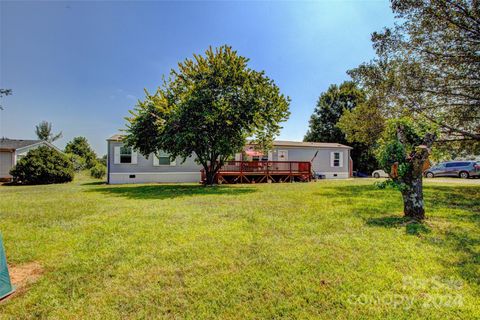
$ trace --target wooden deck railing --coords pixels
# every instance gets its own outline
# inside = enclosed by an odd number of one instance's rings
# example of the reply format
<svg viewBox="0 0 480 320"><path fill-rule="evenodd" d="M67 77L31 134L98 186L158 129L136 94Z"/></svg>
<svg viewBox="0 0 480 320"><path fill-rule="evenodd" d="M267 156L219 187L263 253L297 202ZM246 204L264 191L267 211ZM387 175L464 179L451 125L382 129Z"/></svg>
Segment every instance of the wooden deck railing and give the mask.
<svg viewBox="0 0 480 320"><path fill-rule="evenodd" d="M236 176L240 177L239 181L243 181L243 177L252 176L265 176L267 179L259 179L266 182L271 177L274 182L276 180L272 176L285 176L280 180L284 181L288 180L293 181L297 177L302 177L302 180L310 180L311 176L311 162L295 161L227 161L219 170L217 173L217 178L231 176ZM203 168L201 171L202 177L202 181L205 181L205 174ZM246 180L249 181L248 177Z"/></svg>
<svg viewBox="0 0 480 320"><path fill-rule="evenodd" d="M287 173L300 174L307 174L311 172L311 162L291 161L227 161L221 168L218 173L259 173L272 174L279 173L283 174Z"/></svg>

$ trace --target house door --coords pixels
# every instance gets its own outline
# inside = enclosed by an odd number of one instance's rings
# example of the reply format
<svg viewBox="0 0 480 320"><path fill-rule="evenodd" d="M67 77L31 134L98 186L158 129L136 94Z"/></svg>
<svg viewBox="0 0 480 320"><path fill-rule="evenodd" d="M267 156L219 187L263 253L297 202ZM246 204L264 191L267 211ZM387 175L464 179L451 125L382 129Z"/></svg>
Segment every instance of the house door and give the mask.
<svg viewBox="0 0 480 320"><path fill-rule="evenodd" d="M278 150L278 161L288 161L288 150Z"/></svg>

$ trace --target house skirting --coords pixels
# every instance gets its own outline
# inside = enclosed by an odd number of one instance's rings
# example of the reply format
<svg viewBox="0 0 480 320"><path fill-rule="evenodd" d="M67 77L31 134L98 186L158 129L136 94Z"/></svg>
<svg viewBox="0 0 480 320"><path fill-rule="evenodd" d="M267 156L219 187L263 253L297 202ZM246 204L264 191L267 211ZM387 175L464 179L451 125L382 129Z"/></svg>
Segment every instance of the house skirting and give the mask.
<svg viewBox="0 0 480 320"><path fill-rule="evenodd" d="M326 179L344 179L349 178L349 173L347 172L321 172L318 174L324 175Z"/></svg>
<svg viewBox="0 0 480 320"><path fill-rule="evenodd" d="M117 184L140 183L168 183L191 182L200 182L201 178L200 172L144 172L140 173L136 172L131 172L127 173L109 173L108 184Z"/></svg>
<svg viewBox="0 0 480 320"><path fill-rule="evenodd" d="M201 172L144 172L140 173L136 172L128 172L126 173L110 173L108 181L109 184L121 184L144 183L183 183L192 182L196 183L201 181ZM344 179L349 178L348 172L322 172L326 179Z"/></svg>

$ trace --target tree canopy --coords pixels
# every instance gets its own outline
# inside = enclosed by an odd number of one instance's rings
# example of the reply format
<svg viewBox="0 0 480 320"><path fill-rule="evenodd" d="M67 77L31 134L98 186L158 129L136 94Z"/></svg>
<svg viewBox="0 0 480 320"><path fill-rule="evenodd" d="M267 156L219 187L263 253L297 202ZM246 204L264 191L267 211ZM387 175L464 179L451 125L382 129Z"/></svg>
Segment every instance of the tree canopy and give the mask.
<svg viewBox="0 0 480 320"><path fill-rule="evenodd" d="M358 105L351 110L345 110L338 122L337 125L345 135L346 139L348 143L360 143L370 147L375 146L382 133L385 126L385 119L377 105L372 104L369 100Z"/></svg>
<svg viewBox="0 0 480 320"><path fill-rule="evenodd" d="M369 92L369 97L374 99L383 110L385 116L392 118L408 115L418 119L424 119L440 127L440 141L470 141L462 147L478 150L480 138L480 58L480 11L478 1L472 0L438 0L434 1L392 0L392 9L396 16L397 22L394 28L386 28L381 32L375 32L372 36L373 45L377 54L377 58L350 71L350 76Z"/></svg>
<svg viewBox="0 0 480 320"><path fill-rule="evenodd" d="M62 132L57 133L59 134L54 134L52 131L52 124L49 122L45 121L41 121L35 128L35 132L37 136L40 140L43 140L49 142L53 142L61 138L62 136Z"/></svg>
<svg viewBox="0 0 480 320"><path fill-rule="evenodd" d="M172 158L180 156L183 160L193 155L196 161L203 166L207 176L207 183L213 183L215 174L227 158L243 148L247 138L252 138L263 150L268 147L281 128L280 123L288 118L289 114L288 110L290 99L282 94L277 85L262 72L248 68L248 59L239 55L230 46L223 46L215 49L209 48L204 55L197 55L178 64L178 70L172 70L170 76L154 94L146 93L145 101L140 101L127 119L128 123L124 142L137 149L145 156L162 151L169 153Z"/></svg>
<svg viewBox="0 0 480 320"><path fill-rule="evenodd" d="M87 138L79 136L74 138L69 142L67 144L64 151L68 154L73 154L78 156L84 159L86 164L86 168L90 168L94 166L97 161L95 153L89 144Z"/></svg>
<svg viewBox="0 0 480 320"><path fill-rule="evenodd" d="M366 93L353 82L348 81L338 85L331 85L326 92L323 92L320 96L309 123L309 128L304 138L304 141L315 142L331 142L347 144L353 147L351 154L355 170L367 173L377 169L377 166L373 151L374 144L370 144L352 138L351 133L353 132L348 115L358 109L366 103ZM383 124L381 123L376 126L381 128Z"/></svg>
<svg viewBox="0 0 480 320"><path fill-rule="evenodd" d="M353 82L348 81L339 85L331 84L327 91L321 94L309 122L309 128L304 138L304 141L315 142L324 142L347 143L345 135L337 125L338 122L345 110L351 110L366 100L365 93L356 86Z"/></svg>

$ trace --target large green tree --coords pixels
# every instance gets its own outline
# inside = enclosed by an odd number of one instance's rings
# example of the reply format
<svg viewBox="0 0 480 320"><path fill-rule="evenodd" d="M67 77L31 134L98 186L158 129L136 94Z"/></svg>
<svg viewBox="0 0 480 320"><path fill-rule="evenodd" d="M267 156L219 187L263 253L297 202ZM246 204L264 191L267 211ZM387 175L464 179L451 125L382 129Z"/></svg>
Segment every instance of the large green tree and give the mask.
<svg viewBox="0 0 480 320"><path fill-rule="evenodd" d="M368 144L361 141L350 138L345 127L340 126L340 120L346 114L354 110L366 102L366 93L353 82L348 81L338 85L331 85L326 92L321 93L309 122L309 128L304 138L304 141L313 142L329 142L347 144L353 147L351 154L355 170L363 172L370 172L376 169L377 164L373 152L374 144Z"/></svg>
<svg viewBox="0 0 480 320"><path fill-rule="evenodd" d="M97 162L97 158L96 154L89 144L88 141L85 137L80 136L74 138L69 142L67 144L64 151L68 154L73 154L78 156L84 159L86 164L86 168L92 168Z"/></svg>
<svg viewBox="0 0 480 320"><path fill-rule="evenodd" d="M185 159L193 155L196 161L203 166L208 184L214 184L216 173L226 160L244 147L247 138L253 138L263 148L268 148L275 136L280 132L280 123L288 118L289 98L283 95L273 81L262 72L255 71L248 67L248 59L239 55L230 46L223 46L215 49L209 48L204 55L197 55L178 64L178 70L172 70L170 76L154 94L146 93L146 98L136 106L129 118L124 142L146 156L152 153L157 154L161 151L169 153L172 158L179 157Z"/></svg>
<svg viewBox="0 0 480 320"><path fill-rule="evenodd" d="M425 119L439 127L440 131L438 142L447 147L446 143L452 142L456 147L462 147L474 153L480 149L480 11L479 2L475 0L391 0L392 9L397 19L395 27L373 33L372 40L377 54L377 58L350 71L350 75L378 101L382 103L384 114L392 118L407 114L419 120Z"/></svg>
<svg viewBox="0 0 480 320"><path fill-rule="evenodd" d="M352 82L348 81L339 85L331 84L327 91L323 92L320 96L309 122L309 128L304 138L304 141L313 142L326 142L347 143L345 135L337 125L340 118L343 114L345 110L351 110L361 103L365 102L365 93Z"/></svg>
<svg viewBox="0 0 480 320"><path fill-rule="evenodd" d="M59 134L54 134L52 131L52 124L49 122L45 121L41 121L35 128L35 132L37 136L40 140L43 140L49 142L53 142L61 138L62 136L62 132L57 133Z"/></svg>

